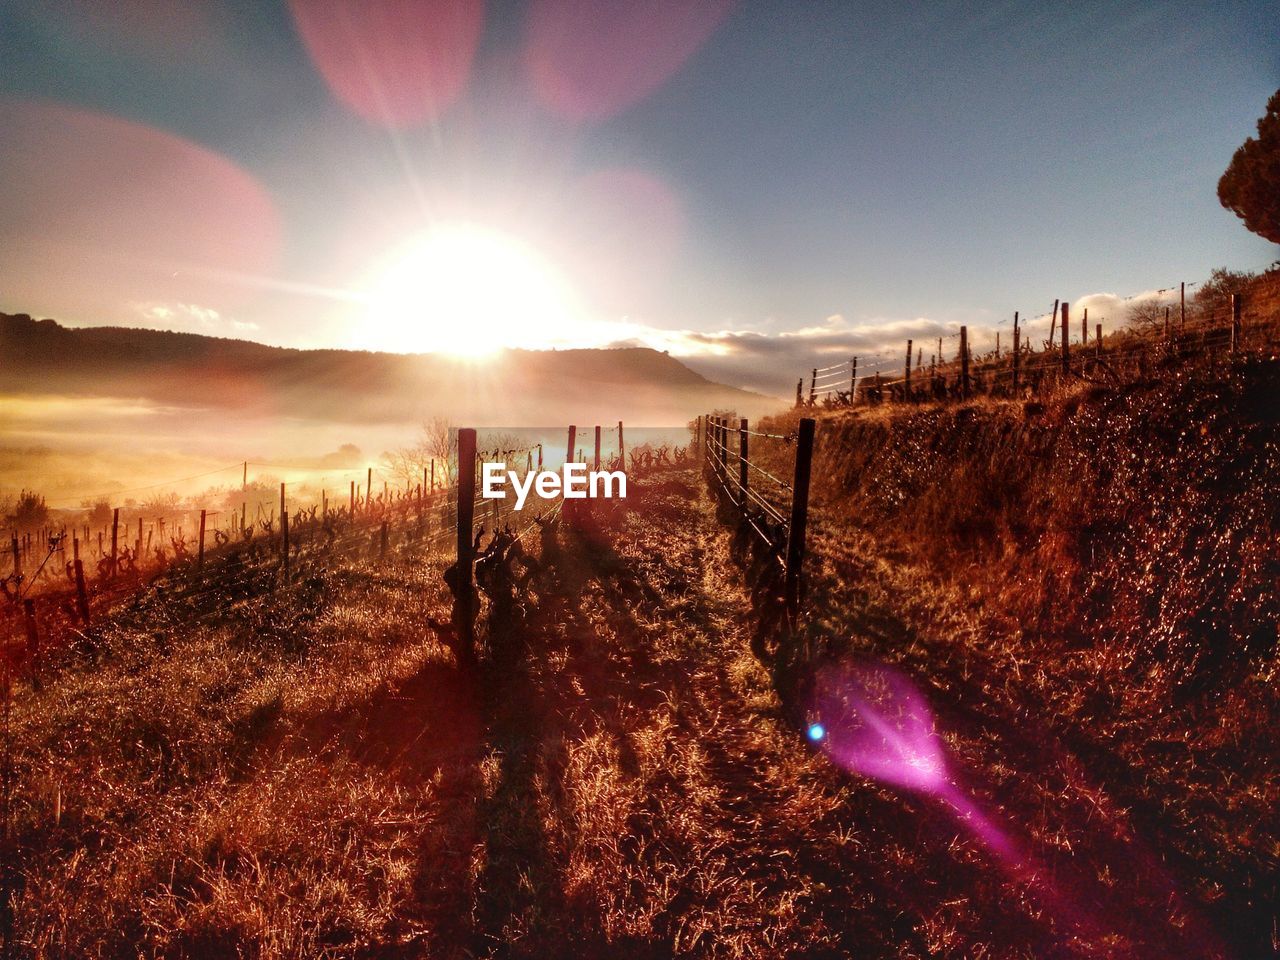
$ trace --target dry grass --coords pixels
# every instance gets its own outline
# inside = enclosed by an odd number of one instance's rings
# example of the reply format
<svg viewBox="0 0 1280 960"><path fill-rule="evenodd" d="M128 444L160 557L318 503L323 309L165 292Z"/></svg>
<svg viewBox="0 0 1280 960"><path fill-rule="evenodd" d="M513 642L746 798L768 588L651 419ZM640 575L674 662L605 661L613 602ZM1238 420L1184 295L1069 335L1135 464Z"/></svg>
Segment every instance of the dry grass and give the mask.
<svg viewBox="0 0 1280 960"><path fill-rule="evenodd" d="M1006 870L936 802L842 772L812 751L786 720L769 671L752 656L749 599L728 540L691 469L637 481L628 504L571 533L557 583L529 597L522 618L488 639L502 654L470 685L426 623L447 617L439 559L312 564L287 585L263 581L228 595L157 591L120 606L89 642L52 658L42 690L20 689L14 707L18 955L50 957L761 957L1094 957L1265 956L1275 948L1278 770L1275 729L1277 525L1276 363L1255 358L1220 372L1204 370L1111 391L1065 392L1036 407L990 402L830 420L821 426L806 643L814 652L892 662L915 679L931 703L964 784L1029 849L1036 872Z"/></svg>
<svg viewBox="0 0 1280 960"><path fill-rule="evenodd" d="M837 414L824 420L819 433L815 576L809 597L816 615L805 638L818 657L857 655L898 665L921 683L941 716L952 750L1060 878L1061 894L1101 919L1097 930L1058 935L1070 956L1268 956L1279 949L1280 890L1275 882L1280 836L1272 813L1280 800L1280 755L1269 732L1280 720L1277 696L1280 551L1280 364L1267 352L1237 358L1172 368L1110 388L1074 386L1027 404L984 399L965 404ZM989 935L974 927L963 952L977 951Z"/></svg>

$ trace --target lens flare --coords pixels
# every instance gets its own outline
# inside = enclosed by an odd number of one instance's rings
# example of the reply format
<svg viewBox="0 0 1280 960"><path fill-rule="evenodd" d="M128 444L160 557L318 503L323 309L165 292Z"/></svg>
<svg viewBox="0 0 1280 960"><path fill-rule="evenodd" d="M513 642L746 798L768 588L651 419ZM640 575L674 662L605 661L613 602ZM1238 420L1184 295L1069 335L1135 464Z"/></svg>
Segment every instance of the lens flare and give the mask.
<svg viewBox="0 0 1280 960"><path fill-rule="evenodd" d="M11 188L0 192L0 271L7 299L47 314L127 325L156 321L143 314L155 308L214 316L231 314L253 301L254 292L230 277L273 274L283 245L283 226L273 198L256 178L224 156L185 138L119 117L55 103L0 97L0 181ZM216 332L235 333L229 324Z"/></svg>
<svg viewBox="0 0 1280 960"><path fill-rule="evenodd" d="M291 0L289 7L306 50L336 99L364 118L396 130L437 118L466 88L484 22L484 7L480 0L366 0L358 5L338 0Z"/></svg>
<svg viewBox="0 0 1280 960"><path fill-rule="evenodd" d="M822 668L816 676L808 735L832 761L848 771L904 789L938 798L991 851L1007 861L1018 861L1018 853L1005 833L984 815L950 775L943 745L926 699L905 676L889 667L878 665L844 664Z"/></svg>
<svg viewBox="0 0 1280 960"><path fill-rule="evenodd" d="M527 70L535 93L546 107L572 120L602 120L640 102L668 81L705 43L732 9L733 0L535 0L529 11L525 55Z"/></svg>

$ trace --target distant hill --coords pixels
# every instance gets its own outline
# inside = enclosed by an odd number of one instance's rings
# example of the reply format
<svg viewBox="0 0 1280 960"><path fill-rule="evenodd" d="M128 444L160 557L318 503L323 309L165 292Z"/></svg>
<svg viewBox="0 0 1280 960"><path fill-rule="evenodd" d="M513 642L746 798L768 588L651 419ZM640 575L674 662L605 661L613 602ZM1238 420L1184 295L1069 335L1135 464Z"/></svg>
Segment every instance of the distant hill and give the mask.
<svg viewBox="0 0 1280 960"><path fill-rule="evenodd" d="M479 362L437 356L335 350L298 350L193 334L118 327L68 328L53 321L0 313L0 391L8 393L141 398L169 406L223 410L232 415L274 416L373 424L412 422L437 414L482 425L540 425L622 419L641 425L674 425L711 408L730 408L752 417L778 409L777 399L711 382L670 356L647 348L587 349L549 351L506 350Z"/></svg>

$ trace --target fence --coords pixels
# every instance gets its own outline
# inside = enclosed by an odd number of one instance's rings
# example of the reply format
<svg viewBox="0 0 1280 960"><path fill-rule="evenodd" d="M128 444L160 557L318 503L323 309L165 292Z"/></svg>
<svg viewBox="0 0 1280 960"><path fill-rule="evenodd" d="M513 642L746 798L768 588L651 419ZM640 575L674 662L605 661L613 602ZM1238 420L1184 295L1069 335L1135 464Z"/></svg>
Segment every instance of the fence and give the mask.
<svg viewBox="0 0 1280 960"><path fill-rule="evenodd" d="M268 508L259 478L251 483L249 466L306 473L309 468L242 462L210 473L171 481L174 485L232 470L239 474L240 491L214 490L203 507L197 503L162 516L124 518L116 507L108 524L61 523L10 535L13 572L0 579L4 616L12 631L25 638L26 660L37 667L41 650L59 642L68 631L85 632L104 608L148 583L189 601L289 579L311 560L359 553L385 562L397 548L444 555L456 541L458 569L468 573L459 595L467 598L473 564L499 566L537 526L557 518L565 503L538 499L529 509L516 512L513 498L487 499L477 494L475 470L457 470L457 463L501 462L517 474L544 468L544 442L477 449L475 429L458 431L455 458L434 458L421 466L421 482L393 481L371 467L321 472L330 482L338 474L346 481L342 496L330 497L330 487L307 481L280 482ZM633 475L682 461L688 453L642 443L630 449L622 421L581 434L591 446L580 448L578 427L568 426L563 460L616 471L629 461ZM480 541L487 530L492 537L482 550ZM163 483L129 491L166 487Z"/></svg>
<svg viewBox="0 0 1280 960"><path fill-rule="evenodd" d="M362 469L364 484L349 484L347 505L334 505L323 487L317 501L309 503L289 494L287 483L279 483L279 511L258 509L259 517L249 518L243 500L239 510L218 511L225 521L216 527L209 522L215 510L194 508L181 514L192 519L191 542L180 522L166 528L165 518L152 518L144 539L145 518L137 517L137 525L122 523L119 508L113 510L112 522L99 530L96 567L85 569L91 540L80 541L81 525L48 527L9 538L14 571L0 580L5 599L4 615L25 639L25 651L4 650L7 660L25 660L34 678L44 651L61 643L68 633L83 635L104 609L148 584L192 609L202 601L271 589L297 572L297 567L359 553L385 563L395 547L425 552L443 549L451 528L449 487L436 482L434 464L424 467L422 483L394 489L386 480L381 494L371 495L372 468ZM242 490L248 488L248 462L235 467L241 474ZM168 537L172 553L151 541L156 534ZM131 548L125 542L136 534ZM225 503L227 493L216 494Z"/></svg>
<svg viewBox="0 0 1280 960"><path fill-rule="evenodd" d="M750 544L754 579L763 593L768 593L771 581L780 580L782 606L791 622L799 612L803 596L803 565L805 557L810 477L815 429L815 420L801 417L796 433L783 435L751 430L748 421L710 414L698 418L697 434L704 474L722 512L736 523ZM791 480L783 479L764 465L791 460ZM759 448L773 446L773 457L759 457ZM781 456L781 448L795 450L793 455Z"/></svg>
<svg viewBox="0 0 1280 960"><path fill-rule="evenodd" d="M539 492L532 509L516 510L514 497L487 498L477 495L478 471L483 463L500 462L517 475L543 469L545 443L479 451L477 429L464 427L457 432L458 462L475 464L472 470L460 470L453 503L453 521L456 550L454 563L444 574L453 598L451 625L454 632L455 653L464 669L474 669L477 664L475 626L479 611L479 592L486 594L492 610L499 610L499 620L513 593L524 590L536 566L527 560L522 543L534 529L553 530L550 525L564 519L576 526L581 522L585 509L558 496L547 500ZM637 477L648 471L682 464L689 454L682 449L654 448L647 443L628 450L624 425L620 420L615 427L594 426L592 433L580 436L577 425L567 426L563 463L590 464L593 470L621 471L630 462L629 477ZM489 543L480 548L486 523L493 525ZM581 438L590 436L590 448L579 445ZM513 569L517 561L527 568L521 572Z"/></svg>
<svg viewBox="0 0 1280 960"><path fill-rule="evenodd" d="M1041 349L1035 349L1027 322L1014 312L1010 345L1002 350L1001 331L996 330L994 349L975 357L967 325L938 340L926 366L923 346L908 338L902 352L850 358L847 362L811 370L807 395L803 377L797 384L796 405L838 407L857 403L916 402L923 400L965 399L977 395L1020 397L1067 377L1103 381L1115 379L1134 369L1140 371L1155 363L1221 353L1235 354L1247 345L1248 332L1243 320L1244 296L1232 293L1224 307L1188 318L1185 289L1192 284L1180 284L1178 305L1163 305L1163 319L1157 309L1140 328L1131 326L1104 339L1102 322L1090 322L1087 307L1081 313L1078 338L1072 338L1075 326L1068 302L1056 301L1052 312L1029 321L1038 325L1048 320L1048 330ZM944 360L944 343L956 340L953 358Z"/></svg>

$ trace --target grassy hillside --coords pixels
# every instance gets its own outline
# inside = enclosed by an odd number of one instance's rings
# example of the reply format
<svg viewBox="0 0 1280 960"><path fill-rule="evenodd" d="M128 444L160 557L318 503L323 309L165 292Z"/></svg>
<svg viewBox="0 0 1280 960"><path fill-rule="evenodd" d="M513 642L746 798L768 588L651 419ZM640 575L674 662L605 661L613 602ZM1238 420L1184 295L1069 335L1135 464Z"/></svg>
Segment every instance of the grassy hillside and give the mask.
<svg viewBox="0 0 1280 960"><path fill-rule="evenodd" d="M851 657L893 664L924 683L952 746L993 803L1010 812L1022 835L1053 851L1044 861L1082 909L1114 928L1114 939L1081 954L1105 956L1272 956L1280 898L1275 869L1280 840L1273 813L1280 800L1280 753L1269 733L1280 721L1275 682L1280 665L1280 364L1269 344L1243 356L1153 367L1146 376L1107 387L1076 383L1027 402L983 399L964 404L885 407L823 416L815 458L818 567L808 594L813 618L798 647L812 663Z"/></svg>
<svg viewBox="0 0 1280 960"><path fill-rule="evenodd" d="M481 675L459 673L448 647L447 556L396 540L390 562L317 551L301 556L288 582L263 558L224 556L201 578L182 573L122 602L91 631L50 654L38 689L19 681L12 706L14 923L21 956L481 957L1266 957L1277 953L1280 750L1276 747L1280 551L1280 363L1265 330L1247 354L1159 366L1110 385L1073 381L1027 401L993 399L831 411L819 423L804 626L776 647L758 641L752 594L726 528L691 467L638 478L627 501L527 544L543 568L507 611L481 618ZM893 670L935 721L951 789L971 798L970 810L834 763L804 737L807 692L828 668Z"/></svg>

